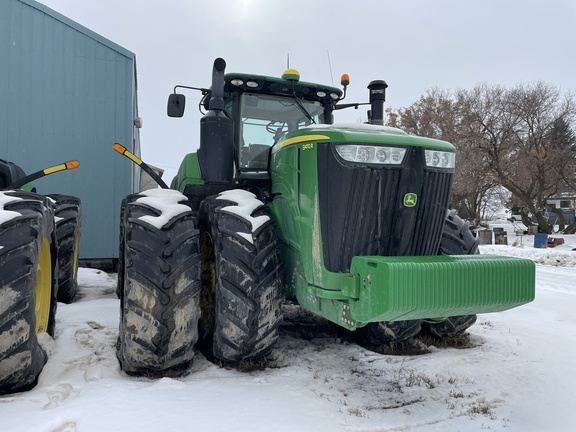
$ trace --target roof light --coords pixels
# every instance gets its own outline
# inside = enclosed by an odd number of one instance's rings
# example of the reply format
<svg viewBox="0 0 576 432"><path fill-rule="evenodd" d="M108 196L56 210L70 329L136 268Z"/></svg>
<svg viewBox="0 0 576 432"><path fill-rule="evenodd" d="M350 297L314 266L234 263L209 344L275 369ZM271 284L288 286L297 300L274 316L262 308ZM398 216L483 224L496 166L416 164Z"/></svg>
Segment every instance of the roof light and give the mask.
<svg viewBox="0 0 576 432"><path fill-rule="evenodd" d="M231 79L231 84L235 86L241 86L244 82L240 79L233 79L232 81Z"/></svg>
<svg viewBox="0 0 576 432"><path fill-rule="evenodd" d="M327 95L326 92L322 91L317 91L316 95L321 98L327 97L325 96Z"/></svg>
<svg viewBox="0 0 576 432"><path fill-rule="evenodd" d="M247 86L251 88L255 88L259 86L259 84L255 81L248 81L246 84Z"/></svg>
<svg viewBox="0 0 576 432"><path fill-rule="evenodd" d="M335 100L338 100L339 99L339 95L335 93L330 93L330 97Z"/></svg>

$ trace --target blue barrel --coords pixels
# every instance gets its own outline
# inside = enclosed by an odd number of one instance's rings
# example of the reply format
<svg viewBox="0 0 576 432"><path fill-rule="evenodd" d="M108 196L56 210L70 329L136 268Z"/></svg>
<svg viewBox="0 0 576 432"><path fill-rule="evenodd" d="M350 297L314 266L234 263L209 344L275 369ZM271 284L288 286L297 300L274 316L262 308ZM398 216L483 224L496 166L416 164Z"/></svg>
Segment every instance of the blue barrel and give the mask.
<svg viewBox="0 0 576 432"><path fill-rule="evenodd" d="M547 248L547 244L548 236L547 234L535 234L534 237L534 248Z"/></svg>

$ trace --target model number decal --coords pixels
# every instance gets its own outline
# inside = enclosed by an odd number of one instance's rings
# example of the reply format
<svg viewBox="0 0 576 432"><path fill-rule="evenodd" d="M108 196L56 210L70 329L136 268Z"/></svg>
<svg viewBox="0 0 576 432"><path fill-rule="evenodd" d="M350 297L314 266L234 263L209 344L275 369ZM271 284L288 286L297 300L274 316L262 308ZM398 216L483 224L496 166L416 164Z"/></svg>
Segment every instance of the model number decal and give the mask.
<svg viewBox="0 0 576 432"><path fill-rule="evenodd" d="M314 144L312 143L307 143L309 144L305 144L302 146L302 150L309 150L314 148Z"/></svg>

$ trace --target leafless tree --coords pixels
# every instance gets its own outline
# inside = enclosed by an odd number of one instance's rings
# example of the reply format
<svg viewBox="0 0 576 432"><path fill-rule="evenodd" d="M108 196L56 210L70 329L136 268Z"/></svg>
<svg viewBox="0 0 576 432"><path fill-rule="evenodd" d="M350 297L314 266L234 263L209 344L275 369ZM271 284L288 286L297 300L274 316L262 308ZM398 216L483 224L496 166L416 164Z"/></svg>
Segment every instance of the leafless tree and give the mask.
<svg viewBox="0 0 576 432"><path fill-rule="evenodd" d="M482 84L469 91L462 90L457 93L464 106L465 121L469 135L478 140L478 149L484 157L490 170L500 184L510 191L517 200L536 218L540 231L551 232L551 228L542 210L546 205L548 199L567 186L566 180L574 173L574 164L569 162L575 158L574 146L564 145L551 139L552 134L559 121L572 122L576 111L573 97L569 95L562 97L558 89L546 83L538 82L529 85L521 84L509 90L502 87Z"/></svg>
<svg viewBox="0 0 576 432"><path fill-rule="evenodd" d="M463 121L465 117L462 112L463 104L450 92L435 88L430 90L415 103L407 108L388 111L388 124L402 129L413 134L447 141L456 146L458 152L456 168L453 181L451 206L457 208L462 216L470 220L476 225L480 224L481 215L487 192L497 184L493 175L487 168L486 162L477 149L478 137L470 135Z"/></svg>
<svg viewBox="0 0 576 432"><path fill-rule="evenodd" d="M536 217L540 231L551 232L542 210L550 197L567 188L576 189L576 142L572 128L576 114L576 105L572 93L562 95L558 88L543 82L521 84L509 89L501 86L482 83L469 90L460 89L452 92L436 89L430 90L410 107L389 111L389 124L403 129L410 133L449 141L458 148L457 165L454 177L452 204L467 213L467 217L478 222L481 215L482 205L489 190L499 184L511 192L515 201ZM525 222L530 223L526 216Z"/></svg>

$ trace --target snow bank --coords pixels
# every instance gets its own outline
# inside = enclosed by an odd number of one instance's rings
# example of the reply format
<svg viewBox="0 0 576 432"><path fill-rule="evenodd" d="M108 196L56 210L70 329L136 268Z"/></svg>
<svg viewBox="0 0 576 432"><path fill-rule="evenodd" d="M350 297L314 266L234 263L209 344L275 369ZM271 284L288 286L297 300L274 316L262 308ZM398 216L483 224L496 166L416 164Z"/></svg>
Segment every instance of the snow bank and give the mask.
<svg viewBox="0 0 576 432"><path fill-rule="evenodd" d="M576 235L553 234L548 236L550 238L560 238L564 240L564 244L551 248L534 248L535 235L517 235L515 226L507 221L496 221L491 223L490 229L501 228L506 232L508 245L480 245L480 252L483 254L490 254L510 256L530 259L539 264L550 266L576 267ZM519 228L523 228L522 224Z"/></svg>

